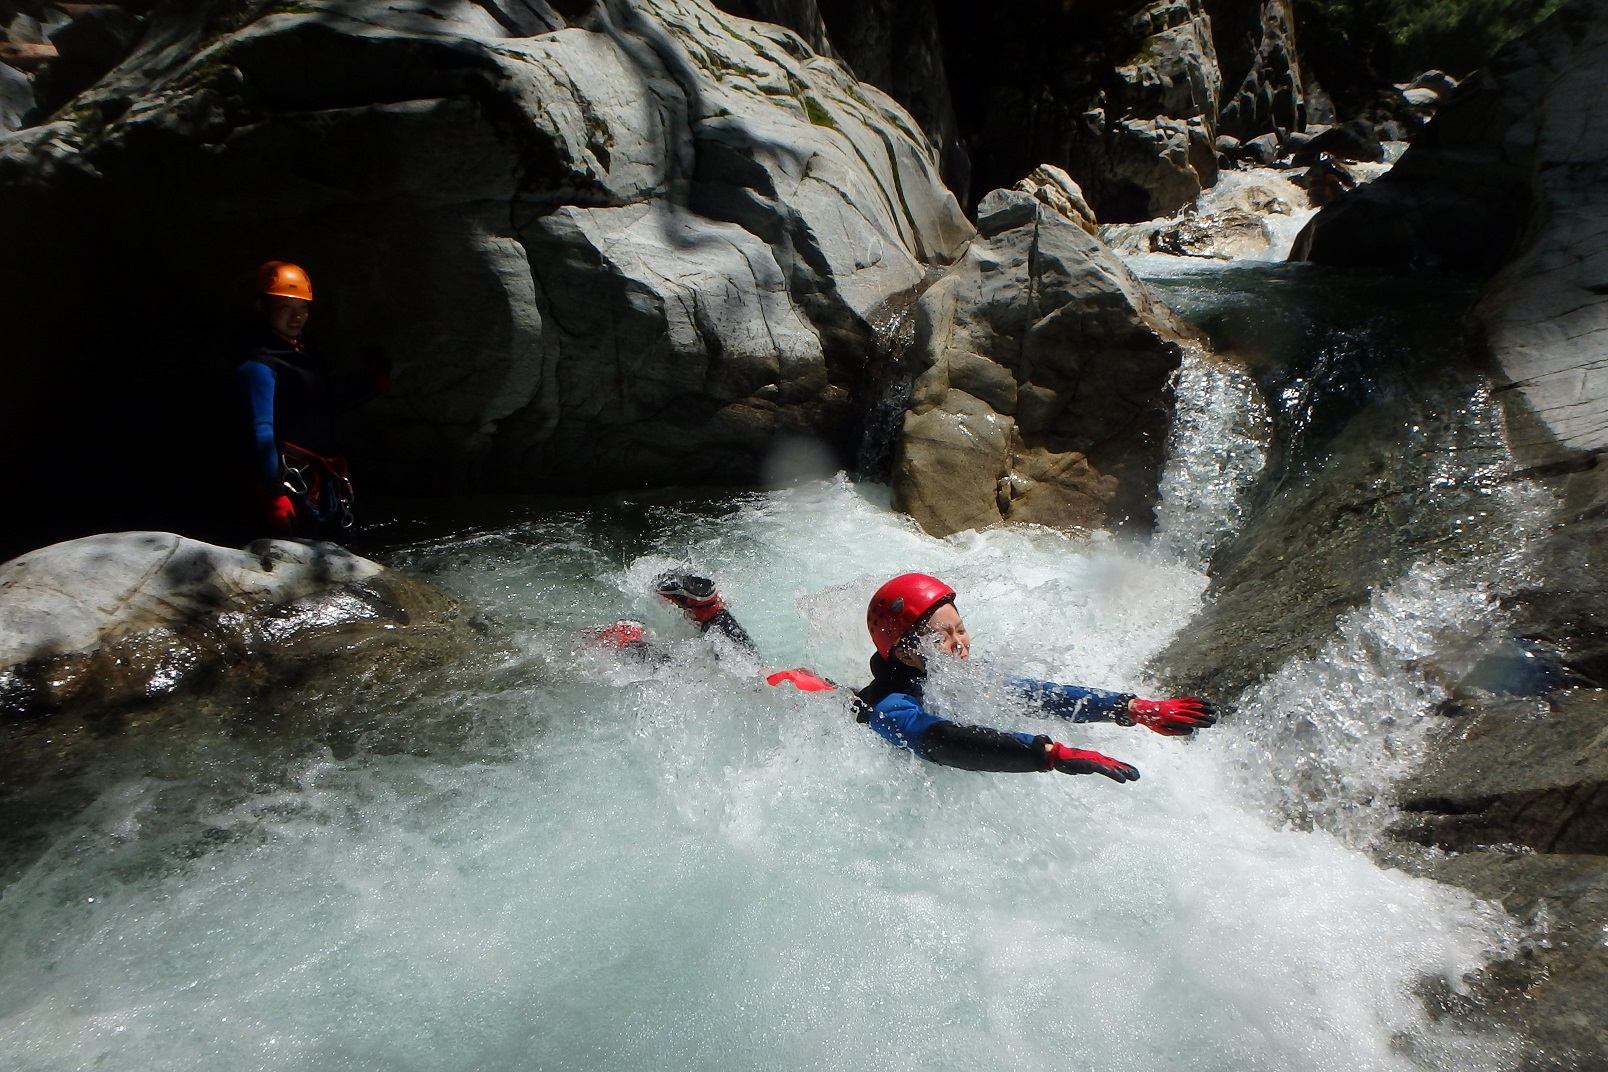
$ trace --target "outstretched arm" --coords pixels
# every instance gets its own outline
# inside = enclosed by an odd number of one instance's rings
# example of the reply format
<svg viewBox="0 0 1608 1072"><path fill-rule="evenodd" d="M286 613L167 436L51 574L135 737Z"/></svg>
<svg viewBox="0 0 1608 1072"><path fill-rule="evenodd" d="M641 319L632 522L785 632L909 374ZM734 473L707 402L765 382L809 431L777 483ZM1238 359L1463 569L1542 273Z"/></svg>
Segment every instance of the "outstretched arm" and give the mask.
<svg viewBox="0 0 1608 1072"><path fill-rule="evenodd" d="M1045 736L1003 731L988 727L959 724L930 714L907 694L894 694L871 707L862 704L861 718L888 741L937 764L975 771L1025 773L1055 770L1067 774L1098 773L1119 782L1136 780L1140 773L1131 766L1096 752L1072 749Z"/></svg>
<svg viewBox="0 0 1608 1072"><path fill-rule="evenodd" d="M1142 725L1157 733L1172 736L1186 735L1215 724L1218 716L1215 707L1210 702L1192 697L1158 700L1147 700L1128 694L1021 678L1012 680L1010 685L1024 693L1048 713L1079 723L1107 721L1125 726Z"/></svg>
<svg viewBox="0 0 1608 1072"><path fill-rule="evenodd" d="M1129 702L1133 697L1129 694L1023 678L1010 680L1009 685L1024 694L1046 712L1061 718L1078 723L1119 721L1126 716Z"/></svg>

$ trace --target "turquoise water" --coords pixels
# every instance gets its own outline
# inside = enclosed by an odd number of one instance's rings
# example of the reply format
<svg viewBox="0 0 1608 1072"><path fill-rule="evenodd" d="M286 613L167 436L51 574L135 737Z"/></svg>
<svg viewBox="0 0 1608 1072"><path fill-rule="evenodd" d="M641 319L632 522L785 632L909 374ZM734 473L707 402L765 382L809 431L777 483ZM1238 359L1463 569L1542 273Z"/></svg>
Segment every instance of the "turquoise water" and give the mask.
<svg viewBox="0 0 1608 1072"><path fill-rule="evenodd" d="M1467 991L1469 975L1531 939L1520 925L1465 892L1378 867L1366 850L1391 817L1382 801L1448 722L1431 714L1459 675L1505 634L1496 594L1522 572L1523 535L1546 504L1485 472L1495 431L1489 397L1464 391L1451 430L1419 420L1412 368L1445 365L1456 346L1457 282L1387 283L1285 268L1154 263L1157 286L1237 361L1191 356L1178 378L1178 412L1155 541L1146 545L1018 527L933 540L887 507L885 489L834 477L775 492L701 498L623 497L565 510L512 506L494 523L455 519L444 536L391 548L386 561L455 593L485 625L481 656L397 680L322 681L268 698L187 700L103 743L81 770L64 758L50 793L11 796L25 830L7 839L0 902L0 1053L7 1068L213 1070L1051 1069L1220 1072L1509 1068L1515 1043L1430 1014L1438 998ZM1469 511L1449 537L1401 544L1364 604L1337 617L1331 637L1235 697L1221 726L1192 740L1037 720L1001 687L1009 672L1151 694L1148 664L1203 607L1207 565L1267 502L1331 462L1328 445L1357 413L1396 407L1430 464L1423 517ZM1137 764L1144 778L1126 787L1092 776L980 774L937 768L891 748L853 718L842 695L766 687L762 669L807 664L848 685L865 680L864 603L883 579L916 568L956 585L977 658L935 668L931 696L957 718L1051 735ZM679 564L709 573L761 647L762 661L702 638L650 589L658 571ZM622 617L647 622L665 658L642 664L588 642L588 632Z"/></svg>
<svg viewBox="0 0 1608 1072"><path fill-rule="evenodd" d="M1206 577L1174 552L1022 529L931 539L885 508L877 491L838 479L720 502L573 512L400 549L392 558L490 613L495 655L390 687L334 688L308 702L345 728L297 739L265 709L108 771L83 814L62 824L0 900L0 1050L14 1069L967 1069L986 1068L1272 1070L1502 1067L1508 1043L1431 1022L1419 991L1462 988L1464 976L1520 939L1514 924L1462 892L1377 867L1342 831L1295 827L1270 791L1283 777L1268 741L1233 722L1190 742L1109 726L1048 726L998 695L1005 670L1144 692L1144 662L1198 606ZM959 588L979 663L938 675L936 695L964 717L1047 732L1137 764L1144 779L1126 787L1095 777L978 774L926 766L854 723L841 696L765 687L754 664L701 638L647 591L658 569L684 561L710 572L774 665L810 664L847 683L862 681L864 599L891 572L914 568L940 573ZM584 631L624 615L647 621L670 658L643 666L585 646ZM1357 666L1351 688L1394 696L1419 687L1398 662ZM1469 602L1441 612L1445 632L1474 629L1487 610Z"/></svg>

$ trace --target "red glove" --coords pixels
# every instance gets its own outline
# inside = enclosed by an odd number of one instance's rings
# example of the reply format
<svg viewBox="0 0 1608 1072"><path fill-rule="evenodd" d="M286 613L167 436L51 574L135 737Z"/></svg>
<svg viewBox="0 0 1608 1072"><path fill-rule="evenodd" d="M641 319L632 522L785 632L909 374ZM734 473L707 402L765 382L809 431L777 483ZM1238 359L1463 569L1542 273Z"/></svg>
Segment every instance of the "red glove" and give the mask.
<svg viewBox="0 0 1608 1072"><path fill-rule="evenodd" d="M645 644L646 630L642 623L630 620L620 620L608 627L594 631L593 636L604 646L622 648Z"/></svg>
<svg viewBox="0 0 1608 1072"><path fill-rule="evenodd" d="M1217 711L1212 703L1193 697L1159 700L1132 699L1129 703L1129 713L1132 724L1142 725L1159 734L1175 736L1192 734L1195 730L1209 727L1217 723Z"/></svg>
<svg viewBox="0 0 1608 1072"><path fill-rule="evenodd" d="M292 530L296 515L295 507L293 502L287 495L280 495L268 502L269 524L275 531L288 532Z"/></svg>
<svg viewBox="0 0 1608 1072"><path fill-rule="evenodd" d="M1100 774L1120 783L1138 780L1141 774L1135 767L1093 751L1074 749L1064 744L1053 742L1049 745L1048 756L1050 768L1065 774Z"/></svg>
<svg viewBox="0 0 1608 1072"><path fill-rule="evenodd" d="M767 685L778 686L785 681L793 685L801 691L828 691L838 688L835 684L803 667L773 672L766 677Z"/></svg>

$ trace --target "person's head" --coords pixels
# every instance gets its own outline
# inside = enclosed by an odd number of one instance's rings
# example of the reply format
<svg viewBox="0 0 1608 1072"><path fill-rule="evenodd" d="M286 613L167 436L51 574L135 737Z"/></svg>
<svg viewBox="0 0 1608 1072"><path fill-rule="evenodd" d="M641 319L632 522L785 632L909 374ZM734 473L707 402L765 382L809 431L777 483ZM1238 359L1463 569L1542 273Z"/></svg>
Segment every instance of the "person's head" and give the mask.
<svg viewBox="0 0 1608 1072"><path fill-rule="evenodd" d="M925 666L919 646L929 638L935 641L940 651L963 659L969 657L969 635L955 604L956 592L942 581L925 574L910 573L898 576L885 583L872 598L867 611L868 628L879 655L919 668Z"/></svg>
<svg viewBox="0 0 1608 1072"><path fill-rule="evenodd" d="M258 308L270 329L285 340L294 341L301 336L309 314L313 296L309 277L301 267L286 262L270 261L260 266L257 276Z"/></svg>

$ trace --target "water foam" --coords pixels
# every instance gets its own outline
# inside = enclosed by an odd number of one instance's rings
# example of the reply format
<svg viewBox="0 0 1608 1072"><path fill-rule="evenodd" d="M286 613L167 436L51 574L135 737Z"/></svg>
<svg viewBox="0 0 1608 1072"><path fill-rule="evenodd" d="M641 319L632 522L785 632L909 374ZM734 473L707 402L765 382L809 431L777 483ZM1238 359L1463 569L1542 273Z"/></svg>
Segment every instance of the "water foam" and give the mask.
<svg viewBox="0 0 1608 1072"><path fill-rule="evenodd" d="M889 747L850 717L842 696L766 688L741 659L722 659L645 586L662 564L690 560L710 571L774 664L810 663L848 683L864 679L863 601L889 573L919 567L955 582L980 656L996 667L1114 688L1143 689L1142 664L1198 606L1206 578L1174 556L1025 528L929 539L866 490L833 480L709 509L654 507L638 531L616 532L583 515L419 548L398 558L495 614L503 647L494 659L384 691L326 697L366 730L354 747L253 738L250 725L191 748L192 767L114 777L0 897L0 1048L17 1068L285 1069L1050 1068L1255 1070L1406 1069L1416 1061L1499 1068L1508 1056L1502 1039L1458 1039L1429 1019L1416 995L1427 978L1451 987L1514 939L1507 921L1463 892L1383 869L1322 827L1294 829L1265 790L1278 778L1241 723L1187 743L1118 727L1050 725L985 697L995 687L986 668L937 682L970 718L1044 732L1136 762L1145 778L1127 787L1093 777L983 775L934 767ZM668 658L643 665L576 651L576 633L625 614L649 622Z"/></svg>

